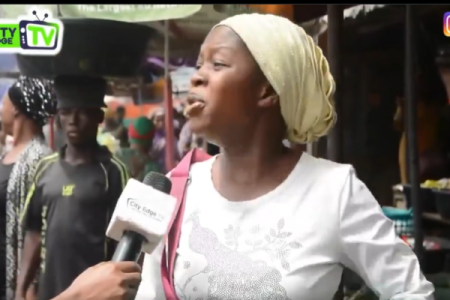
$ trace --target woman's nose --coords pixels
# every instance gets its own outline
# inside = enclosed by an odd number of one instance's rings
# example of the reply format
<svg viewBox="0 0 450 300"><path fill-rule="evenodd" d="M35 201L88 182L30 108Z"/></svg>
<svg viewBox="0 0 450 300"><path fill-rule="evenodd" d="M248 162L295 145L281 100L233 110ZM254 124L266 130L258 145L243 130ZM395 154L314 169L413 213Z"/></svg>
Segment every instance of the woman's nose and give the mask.
<svg viewBox="0 0 450 300"><path fill-rule="evenodd" d="M191 80L191 85L192 87L196 87L202 85L204 85L206 81L205 82L205 77L199 74L198 70L197 72L192 75Z"/></svg>

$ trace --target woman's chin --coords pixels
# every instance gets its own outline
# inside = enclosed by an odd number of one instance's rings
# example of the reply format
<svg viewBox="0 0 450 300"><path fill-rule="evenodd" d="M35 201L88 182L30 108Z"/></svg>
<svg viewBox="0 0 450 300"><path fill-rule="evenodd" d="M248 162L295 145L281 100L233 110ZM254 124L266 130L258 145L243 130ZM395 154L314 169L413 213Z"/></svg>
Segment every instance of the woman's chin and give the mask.
<svg viewBox="0 0 450 300"><path fill-rule="evenodd" d="M207 121L206 123L204 119L198 117L194 117L189 119L189 127L192 133L196 134L197 135L203 135L207 132L209 127Z"/></svg>

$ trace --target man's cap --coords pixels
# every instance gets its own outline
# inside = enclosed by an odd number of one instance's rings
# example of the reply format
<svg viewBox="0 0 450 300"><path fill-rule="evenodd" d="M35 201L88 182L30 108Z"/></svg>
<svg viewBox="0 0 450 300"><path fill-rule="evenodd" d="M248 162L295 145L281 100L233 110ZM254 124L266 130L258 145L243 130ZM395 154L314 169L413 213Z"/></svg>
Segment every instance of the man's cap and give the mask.
<svg viewBox="0 0 450 300"><path fill-rule="evenodd" d="M128 136L130 140L130 143L139 144L151 144L155 133L155 127L153 121L147 118L148 117L143 117L136 118L130 125L128 129Z"/></svg>
<svg viewBox="0 0 450 300"><path fill-rule="evenodd" d="M107 89L107 84L106 80L100 77L93 77L73 75L60 75L55 78L54 83L55 91L57 98L57 103L58 109L71 108L99 108L106 107L104 100Z"/></svg>

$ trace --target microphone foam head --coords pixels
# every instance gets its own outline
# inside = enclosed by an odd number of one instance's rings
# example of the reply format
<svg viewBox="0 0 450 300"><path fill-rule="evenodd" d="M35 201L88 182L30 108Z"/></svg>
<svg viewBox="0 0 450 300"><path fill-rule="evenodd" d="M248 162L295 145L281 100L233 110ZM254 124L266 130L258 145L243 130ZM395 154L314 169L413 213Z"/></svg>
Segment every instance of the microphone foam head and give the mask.
<svg viewBox="0 0 450 300"><path fill-rule="evenodd" d="M152 186L154 188L158 190L167 194L169 194L171 190L172 184L172 183L169 178L168 179L165 175L155 172L150 172L144 177L143 182L146 185Z"/></svg>

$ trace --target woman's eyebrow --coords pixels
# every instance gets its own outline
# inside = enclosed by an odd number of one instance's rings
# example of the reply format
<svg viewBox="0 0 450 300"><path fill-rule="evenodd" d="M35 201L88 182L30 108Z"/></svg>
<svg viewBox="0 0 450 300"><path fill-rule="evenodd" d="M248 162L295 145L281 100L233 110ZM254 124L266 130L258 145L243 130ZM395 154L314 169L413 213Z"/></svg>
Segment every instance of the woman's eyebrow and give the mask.
<svg viewBox="0 0 450 300"><path fill-rule="evenodd" d="M219 45L214 45L210 48L217 50L223 49L236 50L236 47L231 46L227 44L217 44Z"/></svg>
<svg viewBox="0 0 450 300"><path fill-rule="evenodd" d="M223 50L227 50L236 51L237 49L236 47L228 45L229 44L216 44L214 45L202 46L202 48L200 50L200 56L207 51L212 52L217 52Z"/></svg>

